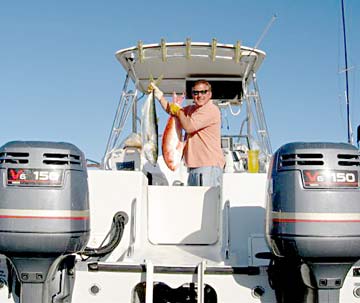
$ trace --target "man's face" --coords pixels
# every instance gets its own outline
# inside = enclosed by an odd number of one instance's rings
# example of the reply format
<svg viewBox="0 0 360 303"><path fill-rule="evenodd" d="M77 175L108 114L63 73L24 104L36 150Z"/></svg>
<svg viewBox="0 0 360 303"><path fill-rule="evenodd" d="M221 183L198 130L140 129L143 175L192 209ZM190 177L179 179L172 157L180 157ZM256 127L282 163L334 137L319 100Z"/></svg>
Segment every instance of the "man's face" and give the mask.
<svg viewBox="0 0 360 303"><path fill-rule="evenodd" d="M194 101L197 106L202 106L204 105L211 99L212 95L211 91L210 91L208 86L205 84L202 83L195 85L192 90L192 94Z"/></svg>

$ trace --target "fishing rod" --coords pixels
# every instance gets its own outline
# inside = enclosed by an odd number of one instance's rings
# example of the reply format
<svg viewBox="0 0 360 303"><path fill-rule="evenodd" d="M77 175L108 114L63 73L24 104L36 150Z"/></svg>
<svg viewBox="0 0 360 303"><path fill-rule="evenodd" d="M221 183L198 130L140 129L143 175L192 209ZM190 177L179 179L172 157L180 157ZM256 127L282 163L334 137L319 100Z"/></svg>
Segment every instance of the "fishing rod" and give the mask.
<svg viewBox="0 0 360 303"><path fill-rule="evenodd" d="M278 15L274 14L264 30L258 40L253 48L253 50L258 48L263 39L274 22L276 20L277 16Z"/></svg>
<svg viewBox="0 0 360 303"><path fill-rule="evenodd" d="M346 92L345 90L346 97L345 95L346 101L347 122L347 133L348 143L352 144L353 142L352 138L352 134L350 118L350 106L349 97L348 76L348 71L347 50L347 43L346 34L345 19L344 0L341 0L342 21L343 29L344 50L345 64L345 82L346 88L345 86Z"/></svg>

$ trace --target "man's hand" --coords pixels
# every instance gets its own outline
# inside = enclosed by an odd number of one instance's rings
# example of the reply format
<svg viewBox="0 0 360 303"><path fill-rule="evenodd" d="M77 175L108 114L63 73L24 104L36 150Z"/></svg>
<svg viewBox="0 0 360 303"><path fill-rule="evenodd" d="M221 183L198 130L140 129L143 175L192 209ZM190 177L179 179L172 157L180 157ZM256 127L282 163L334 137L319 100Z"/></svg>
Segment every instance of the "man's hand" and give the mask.
<svg viewBox="0 0 360 303"><path fill-rule="evenodd" d="M174 116L178 116L180 112L181 108L180 106L175 103L169 103L169 113Z"/></svg>
<svg viewBox="0 0 360 303"><path fill-rule="evenodd" d="M156 99L160 100L163 96L164 95L162 91L158 88L154 82L152 82L154 81L150 82L150 84L148 88L149 93L150 92L154 91L154 96L155 94Z"/></svg>

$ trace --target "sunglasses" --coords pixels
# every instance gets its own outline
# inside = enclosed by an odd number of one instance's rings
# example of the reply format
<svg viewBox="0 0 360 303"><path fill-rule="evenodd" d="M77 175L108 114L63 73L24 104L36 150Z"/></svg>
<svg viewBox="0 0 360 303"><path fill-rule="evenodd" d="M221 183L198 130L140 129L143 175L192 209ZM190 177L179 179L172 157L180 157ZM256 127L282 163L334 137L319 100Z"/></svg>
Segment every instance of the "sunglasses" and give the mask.
<svg viewBox="0 0 360 303"><path fill-rule="evenodd" d="M210 90L192 90L192 94L195 96L199 95L200 94L204 95Z"/></svg>

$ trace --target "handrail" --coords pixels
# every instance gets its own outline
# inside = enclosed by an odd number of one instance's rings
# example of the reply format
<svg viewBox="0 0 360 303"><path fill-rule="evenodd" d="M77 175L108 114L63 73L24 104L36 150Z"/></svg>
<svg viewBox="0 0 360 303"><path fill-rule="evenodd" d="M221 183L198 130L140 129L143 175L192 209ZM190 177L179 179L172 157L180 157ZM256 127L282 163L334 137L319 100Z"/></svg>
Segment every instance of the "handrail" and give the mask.
<svg viewBox="0 0 360 303"><path fill-rule="evenodd" d="M119 143L119 139L128 117L131 108L133 104L137 97L138 90L132 91L128 90L128 87L130 79L129 72L126 77L126 78L118 105L117 110L113 122L110 134L108 140L105 152L103 158L101 166L103 169L107 169L107 161L110 155Z"/></svg>

